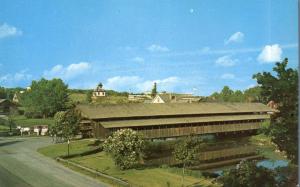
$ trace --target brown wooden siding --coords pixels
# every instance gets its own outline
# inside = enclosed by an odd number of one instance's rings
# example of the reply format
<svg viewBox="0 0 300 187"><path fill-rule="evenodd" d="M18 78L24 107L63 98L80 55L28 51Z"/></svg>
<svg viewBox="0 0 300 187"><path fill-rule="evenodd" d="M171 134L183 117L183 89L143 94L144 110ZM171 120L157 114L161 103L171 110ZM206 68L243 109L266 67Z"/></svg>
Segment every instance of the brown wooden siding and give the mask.
<svg viewBox="0 0 300 187"><path fill-rule="evenodd" d="M185 124L167 125L139 127L133 127L132 129L137 131L143 134L145 138L162 138L173 137L184 136L192 134L199 134L197 135L206 134L223 133L227 132L231 132L246 131L260 129L262 120L246 120L244 121L226 122L200 123L191 124L189 123ZM117 128L105 129L99 123L95 125L95 138L104 138L116 131L123 128Z"/></svg>
<svg viewBox="0 0 300 187"><path fill-rule="evenodd" d="M99 139L103 138L106 138L110 133L107 129L103 128L99 123L95 123L93 124L94 130L94 137L97 138L101 138Z"/></svg>

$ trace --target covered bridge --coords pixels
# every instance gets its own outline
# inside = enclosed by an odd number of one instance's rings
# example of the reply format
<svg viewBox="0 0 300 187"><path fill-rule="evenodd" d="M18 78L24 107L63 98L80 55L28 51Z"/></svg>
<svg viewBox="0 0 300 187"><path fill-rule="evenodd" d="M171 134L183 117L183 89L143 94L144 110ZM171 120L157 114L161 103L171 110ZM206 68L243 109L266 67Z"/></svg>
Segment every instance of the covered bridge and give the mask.
<svg viewBox="0 0 300 187"><path fill-rule="evenodd" d="M129 128L140 132L147 138L162 138L183 136L191 134L208 134L256 130L260 128L262 122L269 119L272 112L276 111L260 103L194 103L188 104L180 103L158 104L148 104L138 103L136 104L106 105L100 105L96 106L90 105L78 105L77 108L82 117L81 125L82 131L96 138L105 138L111 134L111 133L120 129Z"/></svg>

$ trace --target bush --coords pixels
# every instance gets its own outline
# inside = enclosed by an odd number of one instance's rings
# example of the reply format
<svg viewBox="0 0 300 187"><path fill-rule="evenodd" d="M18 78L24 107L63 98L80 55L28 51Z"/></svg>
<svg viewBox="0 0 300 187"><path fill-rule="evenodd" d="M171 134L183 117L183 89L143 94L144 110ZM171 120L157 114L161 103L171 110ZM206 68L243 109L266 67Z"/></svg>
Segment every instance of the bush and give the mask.
<svg viewBox="0 0 300 187"><path fill-rule="evenodd" d="M103 145L104 151L105 151L111 155L115 163L121 170L133 168L141 159L143 155L144 147L144 142L141 136L136 132L130 129L122 129L113 133L113 135L108 138L104 143Z"/></svg>
<svg viewBox="0 0 300 187"><path fill-rule="evenodd" d="M224 187L241 187L239 186L248 187L258 187L256 186L265 187L273 187L278 186L275 179L276 175L277 174L273 171L262 166L257 167L255 161L246 161L242 160L236 167L236 168L230 170L224 173L224 176L220 178L220 180L223 184Z"/></svg>

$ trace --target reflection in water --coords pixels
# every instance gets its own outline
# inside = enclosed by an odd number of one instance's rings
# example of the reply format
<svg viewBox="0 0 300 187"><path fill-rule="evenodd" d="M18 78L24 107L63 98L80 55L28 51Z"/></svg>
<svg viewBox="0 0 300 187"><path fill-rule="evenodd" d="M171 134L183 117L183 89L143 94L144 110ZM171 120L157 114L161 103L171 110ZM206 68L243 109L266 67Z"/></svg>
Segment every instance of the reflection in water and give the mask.
<svg viewBox="0 0 300 187"><path fill-rule="evenodd" d="M204 169L217 168L228 165L232 165L237 163L244 159L262 159L263 157L257 153L257 148L253 145L251 145L248 138L238 138L240 139L220 140L213 143L208 143L204 144L197 155L197 159L191 168L192 169L199 169L203 170ZM167 150L158 154L156 153L155 155L145 160L145 164L150 165L167 165L172 166L180 164L172 155L172 150Z"/></svg>
<svg viewBox="0 0 300 187"><path fill-rule="evenodd" d="M258 161L257 166L261 166L265 167L269 169L274 169L280 167L284 167L288 166L288 161L282 160L264 160L259 162Z"/></svg>

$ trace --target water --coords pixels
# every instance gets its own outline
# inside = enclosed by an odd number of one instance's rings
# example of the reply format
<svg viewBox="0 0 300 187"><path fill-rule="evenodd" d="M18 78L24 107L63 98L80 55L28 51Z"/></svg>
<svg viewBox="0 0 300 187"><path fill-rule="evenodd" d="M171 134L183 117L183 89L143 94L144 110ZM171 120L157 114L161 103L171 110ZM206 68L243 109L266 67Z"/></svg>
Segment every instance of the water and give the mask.
<svg viewBox="0 0 300 187"><path fill-rule="evenodd" d="M269 169L273 169L273 170L279 167L284 167L288 166L288 161L284 160L263 160L259 162L258 161L257 166L261 166L265 167Z"/></svg>

